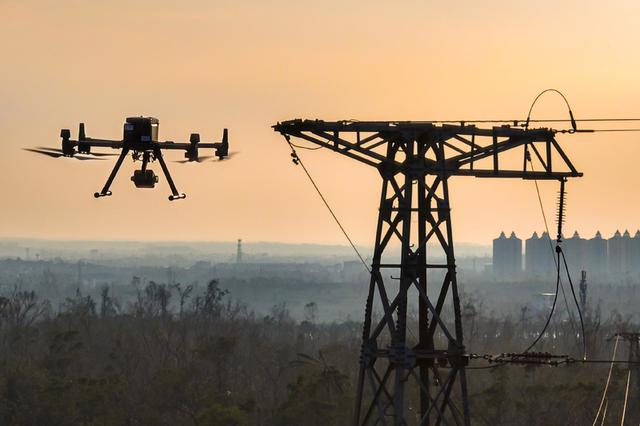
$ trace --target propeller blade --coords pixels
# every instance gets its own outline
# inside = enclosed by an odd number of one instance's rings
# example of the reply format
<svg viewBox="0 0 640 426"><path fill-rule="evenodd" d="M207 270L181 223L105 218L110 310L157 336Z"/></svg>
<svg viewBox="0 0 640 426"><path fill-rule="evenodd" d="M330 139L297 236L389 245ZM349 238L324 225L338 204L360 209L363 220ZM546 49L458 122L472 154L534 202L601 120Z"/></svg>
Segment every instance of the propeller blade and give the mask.
<svg viewBox="0 0 640 426"><path fill-rule="evenodd" d="M53 148L47 148L41 147L39 148L23 148L23 150L48 156L54 158L58 158L65 157L61 150ZM73 158L79 160L105 160L105 158L101 158L86 156L86 154L77 154L68 158Z"/></svg>
<svg viewBox="0 0 640 426"><path fill-rule="evenodd" d="M33 148L23 148L23 150L35 153L46 155L54 158L58 158L63 156L63 154L61 153L51 152L39 149Z"/></svg>
<svg viewBox="0 0 640 426"><path fill-rule="evenodd" d="M89 153L77 153L77 154L94 156L97 157L106 157L117 156L120 154L114 153L105 153L95 152L91 152ZM61 149L55 148L45 147L39 146L41 147L37 147L37 149L54 153L58 153L63 155L63 151Z"/></svg>
<svg viewBox="0 0 640 426"><path fill-rule="evenodd" d="M40 147L36 147L36 149L46 151L63 154L63 152L62 150L58 148L54 148L48 147L38 146Z"/></svg>
<svg viewBox="0 0 640 426"><path fill-rule="evenodd" d="M204 162L209 159L215 158L216 157L211 155L207 155L205 156L199 156L197 160L191 160L187 159L181 160L174 160L171 162L183 164L188 163L200 163Z"/></svg>
<svg viewBox="0 0 640 426"><path fill-rule="evenodd" d="M96 160L103 161L107 159L105 158L93 157L89 156L90 157L84 156L89 154L77 154L70 158L72 158L83 161L86 160Z"/></svg>

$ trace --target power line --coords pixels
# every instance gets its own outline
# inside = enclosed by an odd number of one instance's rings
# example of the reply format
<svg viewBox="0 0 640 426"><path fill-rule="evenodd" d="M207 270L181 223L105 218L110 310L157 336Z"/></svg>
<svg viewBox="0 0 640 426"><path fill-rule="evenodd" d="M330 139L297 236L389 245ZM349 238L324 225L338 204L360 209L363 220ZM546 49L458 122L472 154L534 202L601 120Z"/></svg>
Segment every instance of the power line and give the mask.
<svg viewBox="0 0 640 426"><path fill-rule="evenodd" d="M314 151L319 149L323 148L322 146L314 147L308 147L295 144L291 142L289 142L290 145L296 148L308 150Z"/></svg>
<svg viewBox="0 0 640 426"><path fill-rule="evenodd" d="M284 136L292 151L291 155L293 159L294 164L299 164L303 169L305 173L328 210L336 223L346 238L356 254L368 272L371 273L371 271L364 259L358 250L345 229L336 215L307 169L298 155L293 144L291 143L288 135Z"/></svg>
<svg viewBox="0 0 640 426"><path fill-rule="evenodd" d="M619 343L619 338L620 337L616 336L615 341L613 353L607 378L602 396L596 415L591 426L595 426L602 409L607 393L611 378L613 368L616 356L618 343Z"/></svg>
<svg viewBox="0 0 640 426"><path fill-rule="evenodd" d="M628 374L625 393L623 409L621 419L620 426L624 426L624 421L625 421L627 405L628 399L629 387L631 376L631 369L629 369Z"/></svg>

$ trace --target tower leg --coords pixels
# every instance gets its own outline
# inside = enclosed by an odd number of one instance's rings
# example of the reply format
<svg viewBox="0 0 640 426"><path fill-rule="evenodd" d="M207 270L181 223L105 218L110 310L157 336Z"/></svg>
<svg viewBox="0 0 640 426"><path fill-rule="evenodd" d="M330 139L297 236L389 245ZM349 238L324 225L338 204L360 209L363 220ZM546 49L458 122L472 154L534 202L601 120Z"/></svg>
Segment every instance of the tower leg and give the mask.
<svg viewBox="0 0 640 426"><path fill-rule="evenodd" d="M428 175L425 168L409 168L405 171L393 170L380 170L383 180L382 192L369 289L366 305L356 404L354 419L354 425L384 424L403 425L409 424L432 425L470 425L465 370L467 359L463 343L460 303L458 292L449 203L448 184L443 161L444 156L442 143L434 140L417 140L409 138L389 144L388 158L405 155L404 164L410 163L417 158L432 158L442 166L443 174ZM410 302L418 307L417 336L411 331L412 320L407 314ZM440 247L442 255L429 262L427 249L435 246ZM394 261L399 256L388 256L393 241L400 246L400 262ZM453 318L443 316L447 303L453 304ZM427 286L427 279L435 281L441 278L441 285ZM373 313L381 309L381 318L374 318ZM411 228L417 220L417 232Z"/></svg>

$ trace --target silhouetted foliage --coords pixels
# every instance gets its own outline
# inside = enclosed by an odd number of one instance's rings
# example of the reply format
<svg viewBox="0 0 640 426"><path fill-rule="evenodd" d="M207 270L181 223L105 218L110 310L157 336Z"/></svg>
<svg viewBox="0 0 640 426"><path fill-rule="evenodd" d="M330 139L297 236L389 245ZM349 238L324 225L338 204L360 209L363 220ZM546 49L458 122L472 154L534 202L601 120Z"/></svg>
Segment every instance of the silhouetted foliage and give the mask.
<svg viewBox="0 0 640 426"><path fill-rule="evenodd" d="M79 288L60 304L56 312L34 292L15 288L0 297L0 424L15 425L295 425L345 425L351 421L362 325L354 322L317 323L318 306L314 301L301 305L304 321L293 320L287 303L275 304L267 316L258 316L233 299L217 280L210 280L206 286L160 283L135 279L131 281L135 300L123 306L106 285L100 289L98 303ZM483 370L468 370L474 424L507 425L588 424L594 415L608 365L584 366L574 365L563 367L500 367ZM514 315L501 316L485 311L481 300L464 294L462 306L469 350L482 354L523 350L540 329L545 319L544 313L519 308ZM628 317L615 313L605 320L597 307L586 312L588 346L591 358L608 359L612 344L606 340L616 329L635 329ZM537 349L576 355L581 346L569 320L561 315L553 321ZM408 390L409 410L419 410L417 389ZM414 317L410 327L416 329Z"/></svg>

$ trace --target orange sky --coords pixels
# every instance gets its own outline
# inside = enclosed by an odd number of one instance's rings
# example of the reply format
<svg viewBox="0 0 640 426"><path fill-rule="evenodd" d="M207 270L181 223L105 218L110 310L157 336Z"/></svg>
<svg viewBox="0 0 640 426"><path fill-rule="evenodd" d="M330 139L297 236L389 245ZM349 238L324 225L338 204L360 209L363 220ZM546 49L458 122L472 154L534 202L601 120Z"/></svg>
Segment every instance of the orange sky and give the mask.
<svg viewBox="0 0 640 426"><path fill-rule="evenodd" d="M292 166L285 142L269 128L277 121L294 118L412 120L494 118L524 118L532 98L543 88L557 87L567 95L578 118L640 116L639 2L632 0L604 2L591 0L518 2L504 0L444 2L417 1L317 2L274 0L252 1L69 1L0 0L0 127L4 147L0 159L0 236L78 239L230 240L343 243L343 238L300 169ZM152 115L160 118L160 139L187 140L191 131L201 132L203 140L219 139L223 127L229 127L232 149L242 152L227 163L172 165L173 177L188 199L170 203L164 177L155 190L135 190L129 179L134 164L126 162L113 187L114 197L96 200L91 195L102 187L113 163L50 159L23 152L20 147L42 145L59 146L59 128L70 127L75 138L78 121L86 122L88 136L120 138L123 119L129 115ZM599 227L607 236L619 228L640 228L640 208L636 159L640 156L640 133L562 136L558 138L585 177L569 183L567 230L589 236ZM455 178L452 184L454 238L461 242L489 243L503 228L524 235L543 228L533 182ZM331 152L300 153L357 244L372 243L380 185L377 172ZM549 95L534 110L537 117L562 117L567 113L560 99ZM542 183L542 191L549 217L554 215L556 183Z"/></svg>

